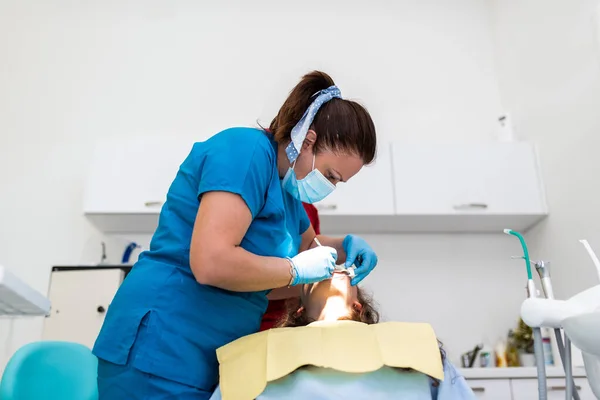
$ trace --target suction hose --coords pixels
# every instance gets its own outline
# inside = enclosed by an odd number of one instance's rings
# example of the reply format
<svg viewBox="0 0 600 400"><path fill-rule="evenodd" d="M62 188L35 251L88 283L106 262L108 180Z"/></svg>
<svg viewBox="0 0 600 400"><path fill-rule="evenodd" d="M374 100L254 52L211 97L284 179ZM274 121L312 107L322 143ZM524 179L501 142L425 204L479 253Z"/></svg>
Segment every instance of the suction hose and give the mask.
<svg viewBox="0 0 600 400"><path fill-rule="evenodd" d="M560 357L562 361L565 372L566 380L566 384L567 394L569 391L569 387L574 388L574 381L572 376L571 355L571 350L570 341L567 337L564 344L562 334L560 329L554 329L555 336L558 349ZM576 390L572 389L572 398L575 400L580 400L579 394ZM567 355L565 350L568 345L569 350Z"/></svg>
<svg viewBox="0 0 600 400"><path fill-rule="evenodd" d="M547 387L545 369L543 346L541 328L532 328L534 339L534 350L537 368L539 400L547 400Z"/></svg>
<svg viewBox="0 0 600 400"><path fill-rule="evenodd" d="M566 399L571 399L576 392L577 392L574 388L574 383L572 373L572 363L571 348L571 344L570 340L565 333L565 341L564 356L565 354L564 366L566 377L565 376L566 382Z"/></svg>
<svg viewBox="0 0 600 400"><path fill-rule="evenodd" d="M545 369L543 345L541 332L541 328L532 328L534 340L534 349L536 362L538 381L538 386L539 400L547 400L547 387ZM528 280L527 285L529 297L536 297L537 295L535 286L532 275L528 250L524 239L521 234L510 229L505 229L504 233L515 236L519 239L524 255L523 257L525 261Z"/></svg>

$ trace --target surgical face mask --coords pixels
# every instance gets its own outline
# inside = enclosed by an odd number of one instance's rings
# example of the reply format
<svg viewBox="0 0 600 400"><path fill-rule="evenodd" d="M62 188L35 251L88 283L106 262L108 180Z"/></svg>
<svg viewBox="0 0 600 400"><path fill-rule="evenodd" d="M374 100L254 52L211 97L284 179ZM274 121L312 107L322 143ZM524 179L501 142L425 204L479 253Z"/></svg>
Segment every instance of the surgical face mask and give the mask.
<svg viewBox="0 0 600 400"><path fill-rule="evenodd" d="M336 186L329 181L319 170L314 167L316 156L315 154L313 157L313 165L312 170L305 178L298 180L294 171L295 163L289 168L282 182L283 189L302 202L312 204L321 201L335 190Z"/></svg>

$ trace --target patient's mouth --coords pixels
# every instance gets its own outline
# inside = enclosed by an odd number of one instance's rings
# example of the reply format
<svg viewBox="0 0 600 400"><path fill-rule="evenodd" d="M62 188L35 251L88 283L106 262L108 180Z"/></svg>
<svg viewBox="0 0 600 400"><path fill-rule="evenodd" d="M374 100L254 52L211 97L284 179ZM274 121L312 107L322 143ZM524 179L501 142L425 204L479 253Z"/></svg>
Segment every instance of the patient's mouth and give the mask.
<svg viewBox="0 0 600 400"><path fill-rule="evenodd" d="M332 279L349 279L349 276L347 272L346 271L336 270L333 274Z"/></svg>

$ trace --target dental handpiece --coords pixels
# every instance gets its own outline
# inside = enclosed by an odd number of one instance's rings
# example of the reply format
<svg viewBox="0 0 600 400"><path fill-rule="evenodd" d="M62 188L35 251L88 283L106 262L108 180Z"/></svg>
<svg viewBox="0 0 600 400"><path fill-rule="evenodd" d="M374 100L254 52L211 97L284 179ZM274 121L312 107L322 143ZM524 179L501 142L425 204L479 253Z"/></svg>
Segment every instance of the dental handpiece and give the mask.
<svg viewBox="0 0 600 400"><path fill-rule="evenodd" d="M547 299L554 299L553 287L552 286L550 274L549 262L542 261L538 261L534 263L535 268L538 273L542 286L543 291Z"/></svg>

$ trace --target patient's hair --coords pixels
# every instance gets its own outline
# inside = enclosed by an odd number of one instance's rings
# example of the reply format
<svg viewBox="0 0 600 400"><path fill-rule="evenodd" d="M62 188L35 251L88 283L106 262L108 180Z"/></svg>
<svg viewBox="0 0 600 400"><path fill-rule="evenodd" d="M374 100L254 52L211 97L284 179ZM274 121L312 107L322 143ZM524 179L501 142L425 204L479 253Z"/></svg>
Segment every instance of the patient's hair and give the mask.
<svg viewBox="0 0 600 400"><path fill-rule="evenodd" d="M375 307L372 298L365 293L362 289L357 287L357 301L363 306L359 309L354 308L352 314L347 318L341 318L344 319L370 324L375 324L379 322L380 317L379 313ZM305 326L315 321L308 317L306 310L298 314L298 304L295 302L291 302L287 301L287 313L276 325L277 328L288 327L294 327Z"/></svg>

